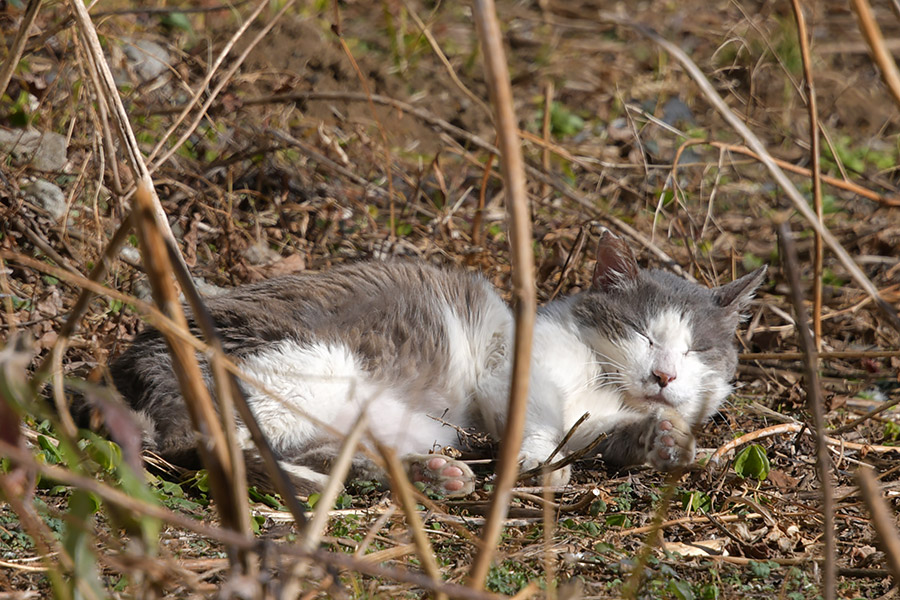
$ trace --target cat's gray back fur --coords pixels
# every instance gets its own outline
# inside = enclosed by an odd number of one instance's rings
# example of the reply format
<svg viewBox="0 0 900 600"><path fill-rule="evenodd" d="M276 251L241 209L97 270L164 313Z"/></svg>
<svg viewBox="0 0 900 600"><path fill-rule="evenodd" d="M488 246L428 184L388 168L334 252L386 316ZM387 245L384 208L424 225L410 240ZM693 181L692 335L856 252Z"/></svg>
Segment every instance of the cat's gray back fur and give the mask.
<svg viewBox="0 0 900 600"><path fill-rule="evenodd" d="M451 348L453 332L448 329L448 319L460 324L468 337L476 341L485 325L502 333L512 316L492 286L482 276L457 269L442 268L423 262L396 259L343 264L321 272L305 272L241 286L207 300L207 307L215 323L226 353L239 361L265 351L286 340L301 345L339 343L359 359L363 368L386 385L409 389L448 385ZM116 386L143 418L152 448L177 460L192 453L193 434L164 340L155 329L144 329L125 353L111 364L111 373Z"/></svg>

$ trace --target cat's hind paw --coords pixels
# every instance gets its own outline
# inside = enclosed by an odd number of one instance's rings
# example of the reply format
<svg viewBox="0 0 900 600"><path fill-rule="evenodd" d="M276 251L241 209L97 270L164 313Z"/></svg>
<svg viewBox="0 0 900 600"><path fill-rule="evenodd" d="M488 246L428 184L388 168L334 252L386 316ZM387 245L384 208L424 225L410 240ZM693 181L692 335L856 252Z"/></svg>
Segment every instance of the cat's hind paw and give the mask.
<svg viewBox="0 0 900 600"><path fill-rule="evenodd" d="M475 487L475 476L470 467L463 462L439 454L431 454L427 455L407 455L404 459L410 479L415 484L420 484L425 491L437 494L449 498L457 498L471 494Z"/></svg>
<svg viewBox="0 0 900 600"><path fill-rule="evenodd" d="M696 453L696 443L689 424L674 411L664 411L655 423L648 450L647 460L654 468L664 471L669 471L688 466L693 463Z"/></svg>

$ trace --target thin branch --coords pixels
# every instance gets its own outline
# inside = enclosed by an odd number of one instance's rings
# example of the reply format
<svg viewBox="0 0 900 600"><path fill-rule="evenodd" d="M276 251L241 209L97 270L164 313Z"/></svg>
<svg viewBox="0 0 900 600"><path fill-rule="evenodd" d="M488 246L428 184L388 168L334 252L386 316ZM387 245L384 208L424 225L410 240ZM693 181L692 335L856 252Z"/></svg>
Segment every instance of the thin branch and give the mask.
<svg viewBox="0 0 900 600"><path fill-rule="evenodd" d="M214 62L207 70L206 76L197 86L193 95L181 108L181 112L163 135L149 154L148 161L153 163L155 158L169 138L182 123L201 97L209 91L209 85L222 63L228 55L233 47L258 16L265 6L269 5L268 0L262 0L257 6L246 18L241 26L231 37L222 49ZM213 90L199 112L200 119L205 113L205 109L209 107L217 96L217 91ZM230 74L225 74L217 89L221 89L223 83L230 80ZM193 132L198 121L188 130L187 135ZM235 62L239 67L242 61L238 58ZM171 150L177 150L179 143ZM231 68L237 68L233 64ZM250 43L251 49L254 44ZM165 160L161 160L159 164Z"/></svg>
<svg viewBox="0 0 900 600"><path fill-rule="evenodd" d="M878 350L874 351L826 351L819 353L819 359L852 359L861 360L877 358L885 358L900 357L900 350ZM745 353L739 354L739 360L743 361L760 360L798 360L804 357L803 352L760 352L758 353Z"/></svg>
<svg viewBox="0 0 900 600"><path fill-rule="evenodd" d="M837 188L848 191L885 206L894 207L900 207L900 199L884 196L850 181L833 177L820 172L819 176L822 182ZM749 156L755 160L761 161L760 156L751 150L743 146L705 139L687 139L676 152L676 157L673 163L673 169L677 166L682 152L688 147L696 145L708 145L720 149ZM786 161L773 157L773 161L784 170L809 177L813 177L811 169L795 165Z"/></svg>
<svg viewBox="0 0 900 600"><path fill-rule="evenodd" d="M883 35L873 14L868 0L852 0L851 4L858 17L860 28L871 50L872 58L878 66L881 72L883 80L896 103L900 106L900 73L892 56L885 43Z"/></svg>
<svg viewBox="0 0 900 600"><path fill-rule="evenodd" d="M483 589L505 516L512 497L511 490L518 473L518 460L525 420L530 368L530 355L536 308L533 255L531 250L532 232L521 146L514 109L508 67L505 59L502 38L493 0L476 0L473 5L473 11L484 57L486 77L495 113L509 227L515 319L516 323L512 370L507 420L502 437L496 484L489 513L481 535L484 544L478 553L469 574L470 584L474 589Z"/></svg>
<svg viewBox="0 0 900 600"><path fill-rule="evenodd" d="M6 91L13 74L22 57L31 28L37 16L42 0L29 0L26 10L23 16L14 40L8 51L6 60L0 68L0 96L7 92Z"/></svg>
<svg viewBox="0 0 900 600"><path fill-rule="evenodd" d="M816 96L813 77L808 34L802 7L799 0L791 0L795 17L803 67L804 81L806 89L810 126L810 142L813 200L815 211L820 223L824 220L820 168L820 143ZM815 231L814 245L813 318L816 351L820 351L822 346L823 265L824 249L821 235Z"/></svg>
<svg viewBox="0 0 900 600"><path fill-rule="evenodd" d="M133 513L142 514L241 550L265 552L268 546L271 550L271 542L227 529L210 526L204 522L132 496L92 478L76 474L65 468L37 461L29 450L19 448L0 439L0 454L10 459L14 464L26 466L54 481L91 492L107 502ZM435 581L419 573L373 564L367 560L350 555L319 550L312 552L305 551L296 544L279 544L274 548L283 555L309 559L318 563L396 581L411 583L424 589L447 593L449 597L465 600L498 600L501 596L458 585Z"/></svg>
<svg viewBox="0 0 900 600"><path fill-rule="evenodd" d="M258 450L276 491L281 495L286 506L298 525L303 526L306 522L303 509L296 496L296 491L284 471L280 466L270 443L264 434L255 415L250 408L245 392L238 383L238 378L232 369L232 363L227 359L213 319L192 282L190 274L174 258L178 251L171 241L167 241L167 249L173 269L196 321L209 347L207 354L211 356L220 403L220 408L226 421L226 431L233 428L233 416L229 420L227 415L233 408L222 401L222 397L228 397L240 416ZM236 456L242 451L229 440L232 454ZM246 475L235 473L235 478L243 483ZM238 459L239 467L243 470L243 461Z"/></svg>
<svg viewBox="0 0 900 600"><path fill-rule="evenodd" d="M233 456L206 385L194 349L177 337L163 333L171 358L171 363L195 431L199 433L197 449L209 474L210 484L223 524L236 531L250 531L249 508L245 491L246 482L236 482L234 476L234 461L243 459L241 455ZM140 242L142 257L156 304L183 330L189 330L172 278L171 265L159 225L156 221L150 194L144 185L140 185L135 196L136 205L134 216ZM239 551L233 556L249 568L249 561L246 553Z"/></svg>
<svg viewBox="0 0 900 600"><path fill-rule="evenodd" d="M415 497L412 486L402 465L393 450L379 444L378 448L385 462L389 476L391 488L407 519L407 525L413 538L422 567L426 574L434 580L438 581L442 580L433 549L425 533L424 524L416 508ZM435 600L447 600L447 595L438 593Z"/></svg>
<svg viewBox="0 0 900 600"><path fill-rule="evenodd" d="M772 436L789 433L793 434L800 433L812 434L810 428L804 423L791 422L774 425L748 433L728 442L717 449L708 460L709 464L718 464L725 455L748 443ZM900 446L892 446L851 442L825 435L825 441L828 445L837 447L846 450L869 453L873 452L887 454L900 453Z"/></svg>
<svg viewBox="0 0 900 600"><path fill-rule="evenodd" d="M791 299L799 326L795 327L804 353L804 373L809 409L813 416L815 430L817 453L817 469L821 487L822 501L822 509L824 520L824 556L826 560L823 571L823 593L825 600L834 600L836 596L836 546L834 526L834 498L831 460L828 453L825 432L824 402L817 370L818 358L815 343L805 325L809 320L804 303L795 248L789 225L786 221L779 225L778 231L785 271L790 285Z"/></svg>
<svg viewBox="0 0 900 600"><path fill-rule="evenodd" d="M888 567L892 574L895 586L900 582L900 536L897 531L895 518L884 499L877 479L870 469L864 467L857 469L856 476L861 495L872 517L871 522L886 560Z"/></svg>

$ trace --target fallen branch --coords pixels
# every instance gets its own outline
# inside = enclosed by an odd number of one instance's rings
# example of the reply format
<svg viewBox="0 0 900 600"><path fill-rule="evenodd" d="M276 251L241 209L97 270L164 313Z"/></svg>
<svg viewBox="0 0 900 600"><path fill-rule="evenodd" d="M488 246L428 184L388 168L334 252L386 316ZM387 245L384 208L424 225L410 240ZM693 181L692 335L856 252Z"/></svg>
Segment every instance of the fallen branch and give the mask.
<svg viewBox="0 0 900 600"><path fill-rule="evenodd" d="M751 432L732 440L718 448L709 459L709 463L718 464L725 455L748 443L777 435L788 433L803 433L812 434L810 428L802 423L782 423ZM867 453L871 452L880 453L890 453L895 452L900 453L900 446L873 445L850 442L829 436L825 436L824 441L831 446L836 446L848 450Z"/></svg>

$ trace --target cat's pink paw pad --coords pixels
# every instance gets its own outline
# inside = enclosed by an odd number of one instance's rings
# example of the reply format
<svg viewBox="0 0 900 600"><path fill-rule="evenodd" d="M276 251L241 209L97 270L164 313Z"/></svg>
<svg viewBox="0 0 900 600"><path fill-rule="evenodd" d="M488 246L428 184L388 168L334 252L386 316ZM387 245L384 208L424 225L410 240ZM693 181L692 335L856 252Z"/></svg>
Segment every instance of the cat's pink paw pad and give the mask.
<svg viewBox="0 0 900 600"><path fill-rule="evenodd" d="M687 466L692 463L695 457L695 441L689 425L677 414L672 413L660 418L656 423L654 436L648 454L648 460L652 466L661 470L668 471Z"/></svg>
<svg viewBox="0 0 900 600"><path fill-rule="evenodd" d="M410 479L421 486L426 491L448 497L461 497L474 492L475 475L465 463L440 455L411 455L404 458Z"/></svg>

